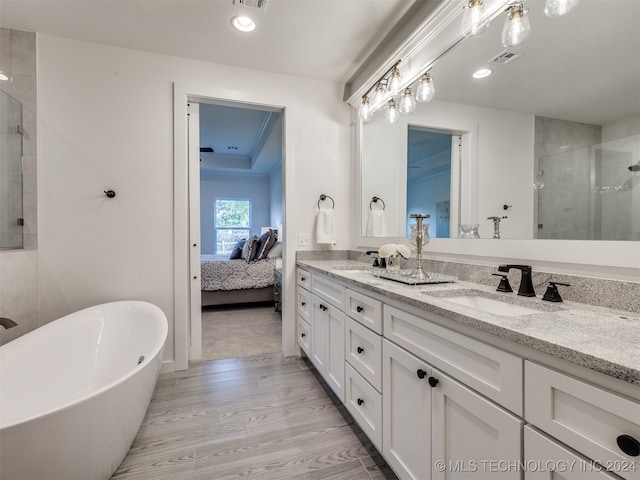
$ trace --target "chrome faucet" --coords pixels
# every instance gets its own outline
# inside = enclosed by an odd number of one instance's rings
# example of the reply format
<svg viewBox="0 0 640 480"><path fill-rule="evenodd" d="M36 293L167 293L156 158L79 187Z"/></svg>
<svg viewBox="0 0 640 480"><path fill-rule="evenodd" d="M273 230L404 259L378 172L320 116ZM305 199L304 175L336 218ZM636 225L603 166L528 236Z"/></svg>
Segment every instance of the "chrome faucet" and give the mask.
<svg viewBox="0 0 640 480"><path fill-rule="evenodd" d="M509 264L505 265L501 265L498 267L498 271L503 272L509 272L510 269L517 269L521 271L521 280L518 291L517 295L529 297L534 297L536 296L534 288L532 282L532 267L527 265L516 265Z"/></svg>
<svg viewBox="0 0 640 480"><path fill-rule="evenodd" d="M7 329L17 326L18 324L14 321L10 319L4 317L0 317L0 325Z"/></svg>

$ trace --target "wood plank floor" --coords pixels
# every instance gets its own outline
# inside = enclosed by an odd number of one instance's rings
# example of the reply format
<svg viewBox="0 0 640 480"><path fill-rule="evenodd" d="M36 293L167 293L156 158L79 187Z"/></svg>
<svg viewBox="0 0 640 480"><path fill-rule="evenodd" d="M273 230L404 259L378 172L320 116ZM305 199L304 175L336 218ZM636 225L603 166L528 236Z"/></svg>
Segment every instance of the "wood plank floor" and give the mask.
<svg viewBox="0 0 640 480"><path fill-rule="evenodd" d="M112 479L194 480L215 479L376 480L397 478L342 405L306 359L292 357L284 358L280 352L246 357L195 363L186 371L160 375L149 409L132 447Z"/></svg>

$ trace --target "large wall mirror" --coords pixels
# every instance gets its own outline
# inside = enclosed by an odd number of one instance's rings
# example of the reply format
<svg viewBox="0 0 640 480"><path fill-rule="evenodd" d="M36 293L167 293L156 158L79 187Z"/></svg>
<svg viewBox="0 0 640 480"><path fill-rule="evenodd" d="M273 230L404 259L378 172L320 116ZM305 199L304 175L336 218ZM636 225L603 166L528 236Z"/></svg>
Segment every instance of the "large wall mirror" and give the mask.
<svg viewBox="0 0 640 480"><path fill-rule="evenodd" d="M415 111L389 126L382 111L361 126L361 232L363 237L406 237L408 214L418 211L430 213L431 237L459 237L459 225L477 224L480 238L494 237L494 222L487 217L505 217L499 224L501 239L640 240L640 9L638 0L583 0L565 17L553 19L544 16L542 0L525 1L532 30L525 44L507 50L500 43L504 16L495 17L486 32L477 37L464 39L437 60L430 70L437 90L433 102L419 103ZM487 78L474 79L471 74L482 67L493 70Z"/></svg>

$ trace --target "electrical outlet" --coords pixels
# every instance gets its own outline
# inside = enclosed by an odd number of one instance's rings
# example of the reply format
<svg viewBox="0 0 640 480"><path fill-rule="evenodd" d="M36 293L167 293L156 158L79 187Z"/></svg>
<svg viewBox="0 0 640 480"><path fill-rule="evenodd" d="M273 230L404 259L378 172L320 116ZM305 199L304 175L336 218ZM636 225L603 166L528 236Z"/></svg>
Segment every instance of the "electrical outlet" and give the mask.
<svg viewBox="0 0 640 480"><path fill-rule="evenodd" d="M309 246L310 244L310 238L309 234L299 234L298 237L298 246Z"/></svg>

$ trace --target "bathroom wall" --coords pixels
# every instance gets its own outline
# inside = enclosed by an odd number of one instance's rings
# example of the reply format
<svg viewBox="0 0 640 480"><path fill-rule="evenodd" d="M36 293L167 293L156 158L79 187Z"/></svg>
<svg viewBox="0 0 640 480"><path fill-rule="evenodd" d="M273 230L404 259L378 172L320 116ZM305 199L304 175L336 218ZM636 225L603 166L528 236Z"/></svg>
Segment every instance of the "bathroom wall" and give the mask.
<svg viewBox="0 0 640 480"><path fill-rule="evenodd" d="M0 70L10 78L6 81L0 81L0 89L23 104L23 183L24 249L0 250L0 316L15 320L19 325L7 331L0 327L0 345L40 326L38 298L38 259L37 196L37 148L36 41L36 35L32 33L0 28Z"/></svg>
<svg viewBox="0 0 640 480"><path fill-rule="evenodd" d="M338 84L102 45L40 34L38 46L40 129L40 281L42 318L47 321L91 304L125 298L146 300L158 305L168 317L170 334L164 360L173 360L174 302L174 197L173 92L174 84L199 87L205 85L223 98L257 103L255 98L282 98L286 119L295 117L295 123L288 123L284 169L286 173L286 228L296 240L299 233L313 233L316 203L321 192L335 198L338 236L336 248L347 248L349 240L349 107L341 101L341 88ZM295 313L285 318L286 335L295 346ZM294 262L287 262L286 288L293 298ZM109 200L102 191L110 187L118 196ZM291 252L302 246L284 245ZM308 249L318 248L312 237Z"/></svg>

